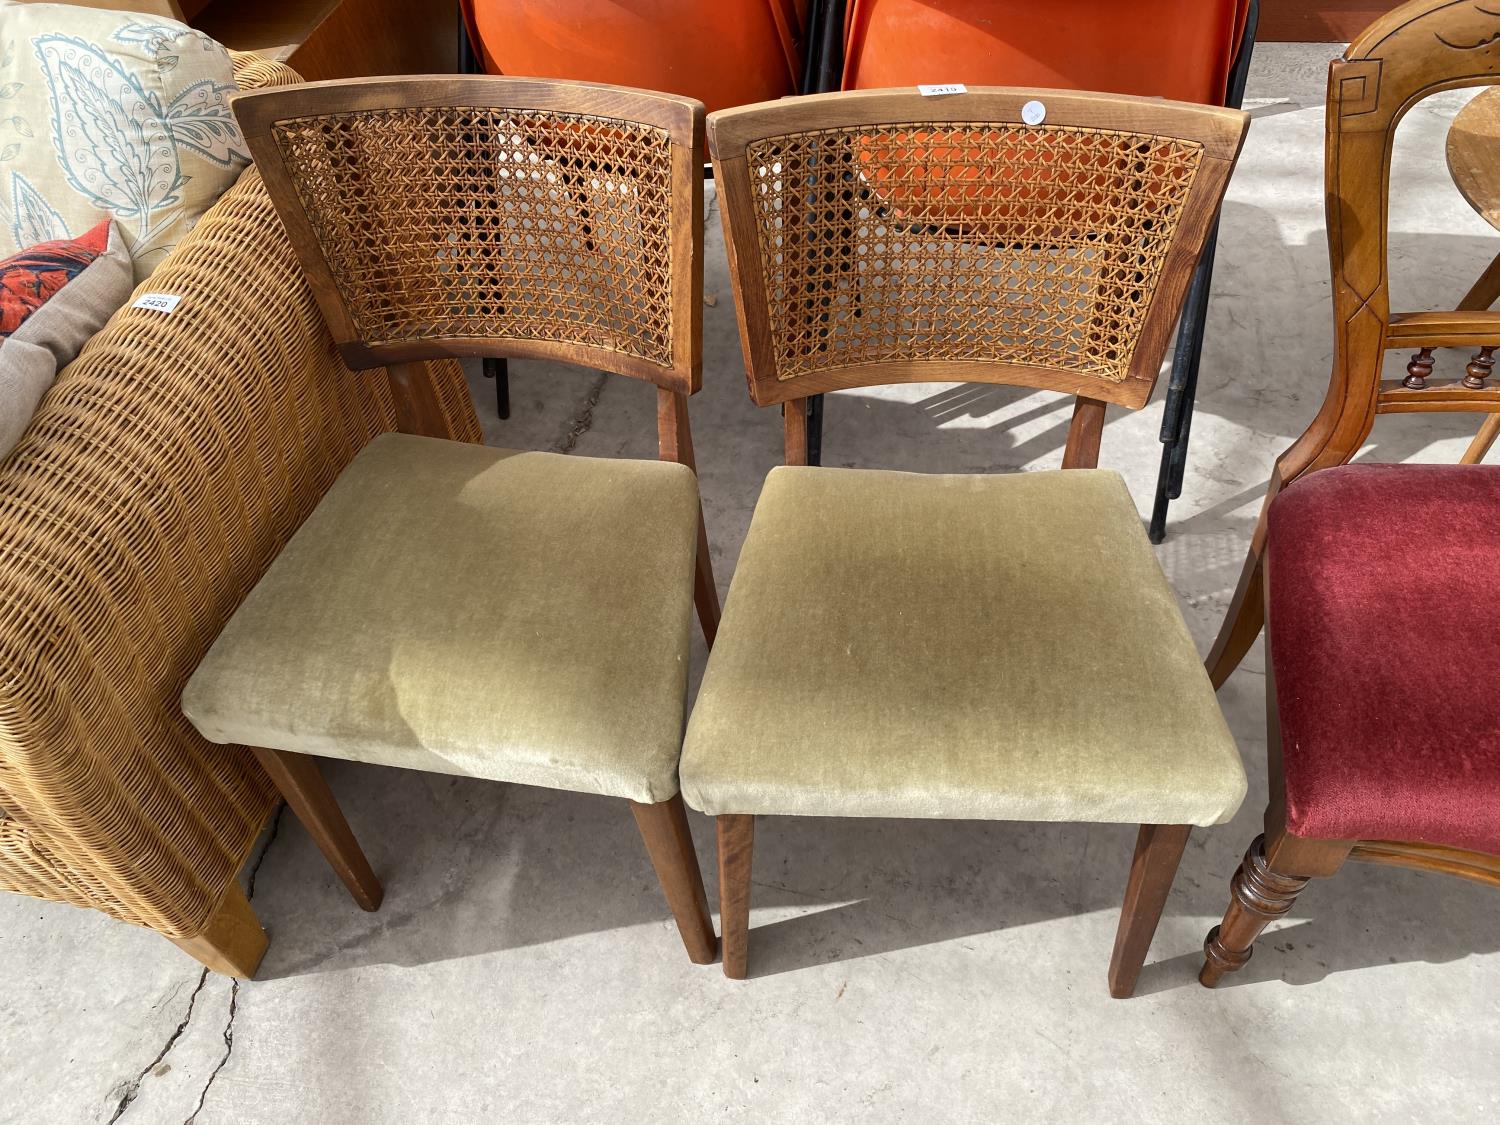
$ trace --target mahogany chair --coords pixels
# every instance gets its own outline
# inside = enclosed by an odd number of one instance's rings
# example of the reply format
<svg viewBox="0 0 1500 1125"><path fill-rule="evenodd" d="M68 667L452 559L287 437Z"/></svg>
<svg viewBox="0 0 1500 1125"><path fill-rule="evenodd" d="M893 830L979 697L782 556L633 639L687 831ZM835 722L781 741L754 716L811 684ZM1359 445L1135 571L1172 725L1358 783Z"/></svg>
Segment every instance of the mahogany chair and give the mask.
<svg viewBox="0 0 1500 1125"><path fill-rule="evenodd" d="M1208 936L1202 982L1211 985L1249 959L1251 943L1268 922L1284 914L1311 877L1331 875L1349 858L1434 870L1500 885L1500 717L1486 692L1442 685L1437 666L1482 667L1500 657L1492 625L1498 610L1490 578L1500 545L1495 535L1500 491L1491 469L1469 466L1344 466L1361 449L1378 414L1429 411L1500 412L1500 389L1487 383L1488 363L1471 362L1461 378L1433 382L1433 348L1478 347L1484 359L1500 341L1500 314L1471 299L1461 311L1390 312L1387 198L1393 136L1404 113L1431 93L1500 83L1500 13L1469 0L1413 0L1372 24L1330 68L1327 121L1328 234L1333 272L1335 351L1328 392L1309 429L1277 460L1242 575L1207 666L1216 687L1233 672L1270 616L1268 671L1270 790L1264 835L1253 843L1234 881L1225 921ZM1385 352L1418 348L1402 380L1381 380Z"/></svg>
<svg viewBox="0 0 1500 1125"><path fill-rule="evenodd" d="M786 464L769 474L736 570L721 632L691 717L680 770L685 800L717 819L725 974L746 975L752 838L756 816L803 815L1124 822L1141 825L1109 978L1115 996L1131 993L1192 825L1221 824L1237 810L1246 787L1241 762L1122 478L1095 469L1107 403L1136 409L1150 397L1163 353L1243 139L1247 119L1236 111L1113 96L986 88L939 100L898 92L831 94L714 113L709 130L752 400L784 407ZM807 467L807 396L827 391L926 380L956 380L1047 388L1077 395L1062 471L959 477ZM1045 101L1046 124L1021 124L1024 103Z"/></svg>
<svg viewBox="0 0 1500 1125"><path fill-rule="evenodd" d="M1445 90L1500 84L1500 37L1500 18L1467 0L1413 0L1374 23L1330 66L1326 139L1327 231L1332 267L1334 358L1326 397L1308 429L1277 459L1237 587L1206 666L1216 687L1223 684L1258 637L1265 620L1263 561L1270 504L1283 488L1307 473L1350 462L1366 442L1377 415L1430 411L1500 413L1500 387L1489 385L1487 366L1474 364L1459 377L1434 382L1434 348L1475 347L1486 358L1500 340L1500 312L1488 311L1483 278L1462 303L1473 307L1456 311L1391 312L1388 258L1388 190L1393 138L1404 113L1426 96ZM1402 380L1381 379L1385 352L1417 349Z"/></svg>
<svg viewBox="0 0 1500 1125"><path fill-rule="evenodd" d="M849 0L845 6L825 0L825 5L843 8L843 55L839 64L822 72L835 85L812 87L807 92L903 87L934 83L1049 87L1159 97L1238 108L1242 103L1258 20L1258 0L1070 0L1065 4L1038 4L1031 0ZM1169 502L1181 495L1212 278L1217 230L1202 257L1184 309L1159 433L1163 448L1149 531L1153 543L1164 539ZM810 460L820 464L823 409L821 397L810 400Z"/></svg>
<svg viewBox="0 0 1500 1125"><path fill-rule="evenodd" d="M693 604L711 644L719 614L693 466L687 399L701 384L703 106L689 99L595 85L482 77L324 82L237 98L234 110L346 363L355 370L387 366L402 432L377 438L344 472L230 620L185 688L183 712L210 741L249 745L362 907L375 909L382 891L318 771L314 757L332 757L627 798L692 960L709 963L717 950L677 779ZM657 386L660 461L601 459L489 448L450 441L420 360L485 355L555 359L644 380Z"/></svg>

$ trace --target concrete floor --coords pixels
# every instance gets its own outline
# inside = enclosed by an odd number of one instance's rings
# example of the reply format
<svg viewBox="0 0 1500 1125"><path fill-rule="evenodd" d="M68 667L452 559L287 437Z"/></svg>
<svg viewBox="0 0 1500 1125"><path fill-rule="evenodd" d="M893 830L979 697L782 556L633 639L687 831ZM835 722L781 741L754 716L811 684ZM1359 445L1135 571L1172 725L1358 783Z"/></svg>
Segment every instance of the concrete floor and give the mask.
<svg viewBox="0 0 1500 1125"><path fill-rule="evenodd" d="M295 820L283 818L255 870L254 904L272 939L259 979L240 985L209 975L156 935L67 907L0 895L0 1119L9 1122L265 1122L737 1120L1493 1120L1500 1109L1500 945L1495 891L1442 877L1358 865L1309 891L1232 984L1212 993L1195 984L1201 938L1225 907L1228 879L1257 828L1265 795L1261 657L1258 650L1220 695L1251 775L1251 795L1232 825L1194 834L1134 1001L1110 1001L1103 981L1134 831L1124 826L773 820L757 838L752 980L736 984L685 959L624 805L604 799L353 765L331 765L329 776L389 893L378 915L356 910ZM1188 485L1160 554L1201 647L1214 636L1274 457L1309 422L1324 391L1331 340L1322 192L1323 66L1332 48L1264 46L1251 79L1255 124L1226 206ZM1056 397L984 387L913 386L830 401L826 462L938 471L998 471L1057 465L1068 413ZM717 216L710 214L705 391L692 406L717 577L726 589L762 476L779 458L779 419L747 401ZM1451 307L1498 247L1492 233L1455 195L1442 162L1443 135L1461 95L1416 108L1400 141L1391 238L1397 307ZM497 424L489 387L475 379L491 441L602 456L654 456L651 388L587 373L515 364L515 419ZM1370 442L1372 460L1456 460L1474 419L1384 419ZM1134 417L1110 414L1102 461L1123 470L1144 513L1157 466L1160 401ZM693 819L713 898L711 826Z"/></svg>

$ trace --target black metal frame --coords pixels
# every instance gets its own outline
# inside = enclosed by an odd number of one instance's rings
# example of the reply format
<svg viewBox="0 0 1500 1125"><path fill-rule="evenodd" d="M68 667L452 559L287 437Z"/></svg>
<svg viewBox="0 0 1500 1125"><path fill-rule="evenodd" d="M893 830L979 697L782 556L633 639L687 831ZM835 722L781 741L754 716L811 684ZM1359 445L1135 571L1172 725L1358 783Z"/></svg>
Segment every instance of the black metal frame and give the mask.
<svg viewBox="0 0 1500 1125"><path fill-rule="evenodd" d="M508 362L504 357L484 357L482 361L483 376L495 381L497 414L501 420L509 420L511 413ZM458 52L459 72L465 74L478 74L483 73L477 54L469 39L467 25L460 5L458 38Z"/></svg>
<svg viewBox="0 0 1500 1125"><path fill-rule="evenodd" d="M1153 544L1164 540L1168 504L1181 495L1205 331L1218 233L1217 220L1197 266L1182 314L1166 396L1160 436L1163 452L1148 533ZM846 0L810 0L803 81L804 93L823 93L840 89L843 70L843 25ZM1233 108L1241 108L1258 27L1260 0L1251 0L1241 42L1229 75L1225 104ZM808 462L813 465L821 464L823 395L808 398Z"/></svg>

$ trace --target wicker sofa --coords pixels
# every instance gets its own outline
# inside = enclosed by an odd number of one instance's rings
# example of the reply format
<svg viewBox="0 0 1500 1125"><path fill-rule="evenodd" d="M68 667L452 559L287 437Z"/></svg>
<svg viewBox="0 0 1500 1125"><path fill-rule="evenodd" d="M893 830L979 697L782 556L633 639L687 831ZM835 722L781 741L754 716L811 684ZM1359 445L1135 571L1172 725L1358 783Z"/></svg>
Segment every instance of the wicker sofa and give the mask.
<svg viewBox="0 0 1500 1125"><path fill-rule="evenodd" d="M352 455L395 422L383 372L351 373L340 360L253 166L215 205L141 288L183 297L173 314L122 308L61 374L19 446L0 466L0 889L85 906L155 929L217 971L248 977L260 962L267 941L239 886L238 874L276 801L275 791L248 751L209 744L181 717L180 690L222 625ZM431 368L453 435L477 442L480 432L461 370L451 362ZM235 57L237 79L247 89L299 81L290 69L249 54Z"/></svg>

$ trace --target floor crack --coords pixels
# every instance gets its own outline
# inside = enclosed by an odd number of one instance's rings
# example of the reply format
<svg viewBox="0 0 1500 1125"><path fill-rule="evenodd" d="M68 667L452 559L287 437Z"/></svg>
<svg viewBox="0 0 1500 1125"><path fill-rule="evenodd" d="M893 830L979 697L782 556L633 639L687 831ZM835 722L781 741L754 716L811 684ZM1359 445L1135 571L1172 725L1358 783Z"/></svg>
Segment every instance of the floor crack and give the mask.
<svg viewBox="0 0 1500 1125"><path fill-rule="evenodd" d="M572 421L562 440L554 448L555 453L568 454L573 451L579 438L591 428L594 422L594 412L609 377L609 373L601 373L591 387L583 402L579 411Z"/></svg>
<svg viewBox="0 0 1500 1125"><path fill-rule="evenodd" d="M208 1078L200 1093L196 1106L183 1125L193 1125L204 1107L209 1090L229 1060L233 1050L234 1038L234 1022L237 1011L238 995L241 981L234 978L231 988L228 1016L222 1034L224 1045L224 1053ZM247 900L253 900L258 872L266 855L278 834L286 808L283 802L277 813L265 843L251 866L247 882Z"/></svg>
<svg viewBox="0 0 1500 1125"><path fill-rule="evenodd" d="M209 970L204 968L192 993L185 1014L159 1052L126 1086L109 1121L109 1125L113 1125L126 1111L139 1094L141 1084L145 1077L159 1065L185 1031L191 1021L197 999L207 980Z"/></svg>

